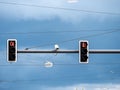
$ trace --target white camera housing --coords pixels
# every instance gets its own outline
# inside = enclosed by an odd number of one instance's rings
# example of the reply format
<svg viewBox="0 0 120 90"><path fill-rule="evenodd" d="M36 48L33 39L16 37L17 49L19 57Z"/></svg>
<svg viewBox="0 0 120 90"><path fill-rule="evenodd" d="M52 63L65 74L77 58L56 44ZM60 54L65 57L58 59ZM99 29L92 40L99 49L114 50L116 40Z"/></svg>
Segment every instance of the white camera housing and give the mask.
<svg viewBox="0 0 120 90"><path fill-rule="evenodd" d="M55 44L54 46L56 51L57 50L59 49L59 45Z"/></svg>

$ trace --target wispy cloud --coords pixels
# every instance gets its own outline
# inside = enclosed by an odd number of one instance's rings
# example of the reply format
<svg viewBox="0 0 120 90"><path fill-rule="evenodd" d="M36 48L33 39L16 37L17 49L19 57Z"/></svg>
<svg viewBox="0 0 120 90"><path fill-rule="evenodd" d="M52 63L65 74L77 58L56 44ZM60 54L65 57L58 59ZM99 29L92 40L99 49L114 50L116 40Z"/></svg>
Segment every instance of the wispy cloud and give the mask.
<svg viewBox="0 0 120 90"><path fill-rule="evenodd" d="M41 20L49 20L54 18L58 18L64 21L80 21L85 19L86 18L91 17L97 19L99 18L97 17L101 17L101 21L102 20L109 17L107 16L113 16L111 15L98 14L92 13L82 12L71 10L73 11L67 10L63 10L48 8L37 7L31 6L18 5L2 4L1 2L0 7L0 11L1 15L0 16L6 18L19 19L30 20L28 19ZM11 1L7 0L3 0L3 2L14 2L20 4L28 4L32 5L49 6L56 7L71 8L83 10L89 10L93 11L112 12L119 13L119 4L118 6L119 1L117 0L111 0L113 1L105 0L107 1L101 0L98 1L94 0L90 1L86 0L80 0L79 2L72 4L68 3L67 0L61 0L53 1L55 0L50 1L46 0L36 0L32 1L26 0L27 1L22 0L18 1L14 0Z"/></svg>
<svg viewBox="0 0 120 90"><path fill-rule="evenodd" d="M60 87L49 87L47 88L45 87L41 90L120 90L120 85L118 84L81 84L77 85L70 86Z"/></svg>

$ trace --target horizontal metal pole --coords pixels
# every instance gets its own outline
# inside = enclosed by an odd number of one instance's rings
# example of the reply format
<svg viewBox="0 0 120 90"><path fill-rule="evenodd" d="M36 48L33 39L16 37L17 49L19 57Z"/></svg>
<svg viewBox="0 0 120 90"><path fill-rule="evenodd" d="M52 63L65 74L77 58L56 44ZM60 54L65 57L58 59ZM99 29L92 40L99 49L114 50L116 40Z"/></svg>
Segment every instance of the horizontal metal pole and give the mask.
<svg viewBox="0 0 120 90"><path fill-rule="evenodd" d="M79 50L40 50L34 51L36 50L18 50L17 53L79 53ZM107 50L100 50L93 49L89 50L90 55L91 54L96 54L94 53L99 54L103 54L101 53L106 54L111 54L109 53L114 54L115 54L119 53L120 55L120 50L116 49L115 51L115 49Z"/></svg>
<svg viewBox="0 0 120 90"><path fill-rule="evenodd" d="M120 49L102 49L104 50L100 49L102 50L93 49L88 52L94 54L94 53L99 54L103 54L101 53L106 54L118 54L116 53L120 54Z"/></svg>
<svg viewBox="0 0 120 90"><path fill-rule="evenodd" d="M29 50L19 51L18 49L17 53L78 53L80 51L76 50L41 50L35 51Z"/></svg>

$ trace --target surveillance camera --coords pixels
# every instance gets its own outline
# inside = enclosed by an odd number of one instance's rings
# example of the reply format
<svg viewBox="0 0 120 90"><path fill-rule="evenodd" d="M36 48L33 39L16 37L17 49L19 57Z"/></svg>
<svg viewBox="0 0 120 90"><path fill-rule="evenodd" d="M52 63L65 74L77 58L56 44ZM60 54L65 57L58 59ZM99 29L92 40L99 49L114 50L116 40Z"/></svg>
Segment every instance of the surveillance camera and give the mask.
<svg viewBox="0 0 120 90"><path fill-rule="evenodd" d="M56 51L57 49L58 51L59 47L56 43L54 46Z"/></svg>

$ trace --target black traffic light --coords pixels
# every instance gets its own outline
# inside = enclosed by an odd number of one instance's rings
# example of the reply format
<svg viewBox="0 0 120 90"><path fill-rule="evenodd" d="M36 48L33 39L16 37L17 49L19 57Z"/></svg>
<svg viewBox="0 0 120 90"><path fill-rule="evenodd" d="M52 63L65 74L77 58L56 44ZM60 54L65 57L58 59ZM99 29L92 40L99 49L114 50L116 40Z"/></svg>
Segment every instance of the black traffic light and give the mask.
<svg viewBox="0 0 120 90"><path fill-rule="evenodd" d="M7 61L10 62L16 62L17 60L17 40L15 39L8 39L7 42Z"/></svg>
<svg viewBox="0 0 120 90"><path fill-rule="evenodd" d="M88 41L86 40L83 40L79 41L79 63L88 63L89 50L88 49Z"/></svg>

